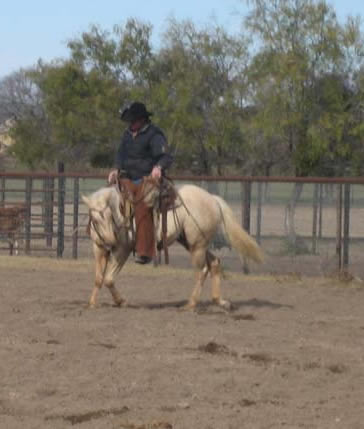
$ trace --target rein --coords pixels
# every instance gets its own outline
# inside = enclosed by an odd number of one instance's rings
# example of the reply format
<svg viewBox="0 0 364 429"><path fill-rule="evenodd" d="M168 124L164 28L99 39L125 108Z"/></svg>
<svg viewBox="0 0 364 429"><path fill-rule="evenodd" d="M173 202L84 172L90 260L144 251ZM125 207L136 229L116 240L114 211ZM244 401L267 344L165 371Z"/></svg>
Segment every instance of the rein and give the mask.
<svg viewBox="0 0 364 429"><path fill-rule="evenodd" d="M118 184L118 188L124 199L128 200L132 205L136 205L138 204L151 194L153 190L154 190L152 185L148 191L148 192L144 193L145 188L147 183L149 183L145 180L144 179L142 183L141 196L138 198L134 198L134 197L130 195L130 193L126 187L119 180ZM153 183L154 186L160 188L159 184L157 183Z"/></svg>
<svg viewBox="0 0 364 429"><path fill-rule="evenodd" d="M92 216L92 211L96 212L100 215L103 220L105 220L105 218L104 213L107 207L106 205L102 210L99 210L92 208L89 209L89 223L90 227L92 226L97 236L103 245L106 249L110 250L110 245L107 244L101 234L98 226ZM127 226L122 224L123 225L118 226L114 218L114 216L112 210L111 211L111 218L113 226L113 231L115 236L117 236L116 231L118 231L118 228L127 228Z"/></svg>

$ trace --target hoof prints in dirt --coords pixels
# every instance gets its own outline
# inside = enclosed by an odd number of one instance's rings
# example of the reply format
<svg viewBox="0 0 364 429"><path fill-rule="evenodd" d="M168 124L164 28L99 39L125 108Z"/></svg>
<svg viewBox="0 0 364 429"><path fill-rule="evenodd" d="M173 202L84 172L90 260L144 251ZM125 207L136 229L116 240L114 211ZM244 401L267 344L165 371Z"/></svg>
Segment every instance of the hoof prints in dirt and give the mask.
<svg viewBox="0 0 364 429"><path fill-rule="evenodd" d="M242 406L240 407L248 407L252 406L257 405L257 402L254 400L250 400L245 398L238 402L238 405Z"/></svg>
<svg viewBox="0 0 364 429"><path fill-rule="evenodd" d="M124 423L122 423L119 427L122 429L173 429L173 425L168 422L163 422L165 421L158 422L154 421L149 423L144 424Z"/></svg>
<svg viewBox="0 0 364 429"><path fill-rule="evenodd" d="M96 343L89 343L90 346L102 347L108 349L116 349L117 347L117 346L111 343L103 343L100 342Z"/></svg>
<svg viewBox="0 0 364 429"><path fill-rule="evenodd" d="M237 314L232 316L232 319L237 321L241 320L245 320L252 321L256 320L256 317L252 314Z"/></svg>
<svg viewBox="0 0 364 429"><path fill-rule="evenodd" d="M200 345L197 350L207 353L212 354L227 355L237 357L237 353L234 351L229 350L225 345L221 345L216 343L217 342L210 341L212 342L209 342L205 345Z"/></svg>
<svg viewBox="0 0 364 429"><path fill-rule="evenodd" d="M238 405L243 408L247 407L263 405L268 405L279 406L283 404L281 401L273 399L262 400L258 401L246 398L244 398L238 402Z"/></svg>
<svg viewBox="0 0 364 429"><path fill-rule="evenodd" d="M342 374L348 371L348 368L344 365L340 363L334 364L323 365L319 362L313 361L314 362L309 362L305 363L301 368L299 365L298 369L303 369L304 371L320 369L325 369L329 371L330 373L335 374Z"/></svg>
<svg viewBox="0 0 364 429"><path fill-rule="evenodd" d="M240 357L244 359L248 359L252 363L260 365L267 366L273 363L280 364L279 360L272 357L267 353L263 352L251 353L247 353L240 355L235 351L229 349L227 346L219 344L215 342L211 341L204 345L200 345L198 348L199 351L202 352L214 355L223 355L230 356L236 358ZM339 369L337 372L341 371Z"/></svg>
<svg viewBox="0 0 364 429"><path fill-rule="evenodd" d="M251 353L243 354L242 357L245 358L249 359L249 360L258 364L266 365L271 363L275 361L273 358L266 353L262 352L257 352L259 353Z"/></svg>
<svg viewBox="0 0 364 429"><path fill-rule="evenodd" d="M62 419L69 422L73 425L79 424L90 421L95 419L99 419L109 415L120 416L130 410L125 406L119 409L100 410L77 414L67 415L52 416L48 416L44 419L51 420Z"/></svg>
<svg viewBox="0 0 364 429"><path fill-rule="evenodd" d="M47 340L46 343L46 344L51 345L61 345L61 342L57 341L59 340L49 339L51 340Z"/></svg>
<svg viewBox="0 0 364 429"><path fill-rule="evenodd" d="M331 373L336 374L341 374L347 371L347 367L341 364L331 364L333 365L328 365L327 368Z"/></svg>

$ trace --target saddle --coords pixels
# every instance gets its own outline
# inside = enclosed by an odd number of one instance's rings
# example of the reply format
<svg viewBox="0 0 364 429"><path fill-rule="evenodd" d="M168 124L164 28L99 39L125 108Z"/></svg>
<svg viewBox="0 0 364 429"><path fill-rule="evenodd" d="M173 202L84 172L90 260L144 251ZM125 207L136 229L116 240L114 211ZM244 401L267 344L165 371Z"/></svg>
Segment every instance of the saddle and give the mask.
<svg viewBox="0 0 364 429"><path fill-rule="evenodd" d="M158 181L149 177L146 177L143 182L143 199L147 205L153 209L153 218L156 231L160 221L161 223L161 239L157 244L157 249L159 254L158 261L154 261L155 265L161 262L161 251L163 248L165 264L169 264L169 258L167 242L167 212L173 210L177 207L176 201L178 195L171 180L163 177ZM126 222L126 226L131 229L134 242L135 242L135 232L133 220L134 216L135 206L138 202L133 199L133 197L124 184L122 178L118 178L118 188L123 196L123 201L120 205L120 211ZM154 235L154 231L150 232Z"/></svg>
<svg viewBox="0 0 364 429"><path fill-rule="evenodd" d="M169 265L169 258L167 240L167 213L171 210L175 210L176 207L177 193L173 184L169 179L162 178L160 185L159 203L158 212L160 213L161 221L161 227L162 235L161 246L157 245L157 249L159 252L159 263L161 259L161 249L163 249L164 253L165 264Z"/></svg>

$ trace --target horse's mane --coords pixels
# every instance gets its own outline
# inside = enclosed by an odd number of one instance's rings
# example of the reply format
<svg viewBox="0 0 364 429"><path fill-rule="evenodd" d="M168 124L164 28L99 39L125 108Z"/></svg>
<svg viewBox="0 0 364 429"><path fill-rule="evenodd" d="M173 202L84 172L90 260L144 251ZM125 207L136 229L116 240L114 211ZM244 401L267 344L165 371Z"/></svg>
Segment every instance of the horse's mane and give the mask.
<svg viewBox="0 0 364 429"><path fill-rule="evenodd" d="M120 199L120 195L118 191L112 186L102 188L96 191L87 197L83 196L83 200L89 208L97 211L101 211L108 207L109 207L116 222L121 225L123 220L119 209Z"/></svg>
<svg viewBox="0 0 364 429"><path fill-rule="evenodd" d="M116 201L118 197L116 189L112 187L104 187L100 189L87 196L83 198L89 207L96 210L100 210L105 208L107 205L111 208L115 206Z"/></svg>

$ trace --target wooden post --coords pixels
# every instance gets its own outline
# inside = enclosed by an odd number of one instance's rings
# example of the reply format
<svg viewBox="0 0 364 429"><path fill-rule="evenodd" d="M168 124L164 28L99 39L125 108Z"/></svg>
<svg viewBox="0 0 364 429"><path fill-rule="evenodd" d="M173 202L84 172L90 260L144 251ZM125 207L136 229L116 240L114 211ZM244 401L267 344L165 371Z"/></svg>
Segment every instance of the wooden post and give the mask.
<svg viewBox="0 0 364 429"><path fill-rule="evenodd" d="M31 177L27 177L25 183L26 187L25 192L25 196L26 212L24 221L25 233L25 253L28 254L30 253L31 241L31 211L32 189L32 179Z"/></svg>
<svg viewBox="0 0 364 429"><path fill-rule="evenodd" d="M323 183L319 184L319 211L318 230L318 238L321 239L322 237L322 223L323 219L322 215L323 207Z"/></svg>
<svg viewBox="0 0 364 429"><path fill-rule="evenodd" d="M58 178L58 218L57 227L58 225L57 232L57 257L61 258L63 256L64 246L64 235L65 213L65 177L61 175ZM64 164L59 162L58 167L58 172L62 174L64 173Z"/></svg>
<svg viewBox="0 0 364 429"><path fill-rule="evenodd" d="M257 202L257 217L256 236L256 240L259 245L261 242L261 230L262 210L262 194L263 196L262 190L262 186L263 186L262 182L258 182L257 187L258 185Z"/></svg>
<svg viewBox="0 0 364 429"><path fill-rule="evenodd" d="M318 184L314 184L313 201L313 213L312 234L312 253L316 255L317 249L317 229L318 209L318 204L319 186Z"/></svg>
<svg viewBox="0 0 364 429"><path fill-rule="evenodd" d="M49 187L50 183L49 181L49 177L44 177L43 182L43 195L42 218L44 225L44 230L46 242L46 246L50 248L49 243L50 223L49 214L50 210L49 191Z"/></svg>
<svg viewBox="0 0 364 429"><path fill-rule="evenodd" d="M338 271L342 271L342 186L341 184L337 184L336 199L336 252L338 264Z"/></svg>
<svg viewBox="0 0 364 429"><path fill-rule="evenodd" d="M247 181L248 182L242 182L241 184L242 202L242 221L243 227L249 234L250 232L250 221L251 199L251 182ZM243 269L243 270L245 274L249 274L249 267L246 258L244 258Z"/></svg>
<svg viewBox="0 0 364 429"><path fill-rule="evenodd" d="M251 182L245 182L244 185L244 196L243 205L244 203L243 210L243 226L245 230L249 233L250 233L251 206Z"/></svg>
<svg viewBox="0 0 364 429"><path fill-rule="evenodd" d="M47 222L48 226L47 237L47 245L48 247L52 247L53 241L54 223L53 225L54 219L54 187L55 181L53 177L48 177L48 195L47 199L48 205L48 218Z"/></svg>
<svg viewBox="0 0 364 429"><path fill-rule="evenodd" d="M348 270L349 260L349 256L350 226L350 205L351 201L350 196L351 186L348 182L344 186L344 204L343 227L343 257L342 266L344 270Z"/></svg>
<svg viewBox="0 0 364 429"><path fill-rule="evenodd" d="M5 206L5 195L6 183L6 179L7 178L3 177L1 179L1 187L0 200L0 204L4 206Z"/></svg>
<svg viewBox="0 0 364 429"><path fill-rule="evenodd" d="M72 257L77 260L78 254L78 226L79 204L79 178L74 178L73 207L73 227L72 244L73 242L72 251Z"/></svg>
<svg viewBox="0 0 364 429"><path fill-rule="evenodd" d="M42 181L42 185L41 202L42 200L41 207L41 224L43 225L44 233L46 233L46 229L47 225L46 226L47 214L47 205L46 201L47 195L47 179L45 176Z"/></svg>

